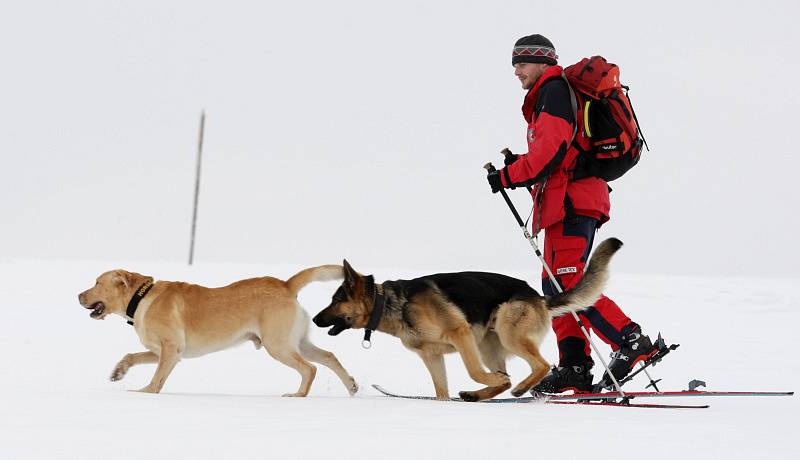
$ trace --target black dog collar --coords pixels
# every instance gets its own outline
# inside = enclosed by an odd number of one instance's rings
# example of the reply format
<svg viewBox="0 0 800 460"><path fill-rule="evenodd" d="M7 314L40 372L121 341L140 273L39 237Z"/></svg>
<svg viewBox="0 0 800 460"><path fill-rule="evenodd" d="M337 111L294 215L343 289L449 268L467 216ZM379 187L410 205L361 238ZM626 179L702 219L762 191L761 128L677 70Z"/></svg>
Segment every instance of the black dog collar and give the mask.
<svg viewBox="0 0 800 460"><path fill-rule="evenodd" d="M385 305L385 298L383 286L374 283L374 278L369 277L372 286L373 306L365 331L364 338L362 342L362 347L366 349L371 348L371 335L374 330L376 330L382 317Z"/></svg>
<svg viewBox="0 0 800 460"><path fill-rule="evenodd" d="M145 282L135 293L131 299L126 309L127 323L133 326L133 319L138 306L140 302L153 286L154 284L152 279Z"/></svg>

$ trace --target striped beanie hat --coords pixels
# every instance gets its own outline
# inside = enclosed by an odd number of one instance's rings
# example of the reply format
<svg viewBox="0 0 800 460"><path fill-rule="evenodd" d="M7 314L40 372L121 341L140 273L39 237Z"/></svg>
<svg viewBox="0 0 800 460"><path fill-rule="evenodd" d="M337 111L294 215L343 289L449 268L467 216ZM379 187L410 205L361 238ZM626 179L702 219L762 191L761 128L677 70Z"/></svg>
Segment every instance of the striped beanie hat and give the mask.
<svg viewBox="0 0 800 460"><path fill-rule="evenodd" d="M543 63L556 66L558 57L552 42L542 35L535 34L520 38L515 44L512 54L512 65L519 63Z"/></svg>

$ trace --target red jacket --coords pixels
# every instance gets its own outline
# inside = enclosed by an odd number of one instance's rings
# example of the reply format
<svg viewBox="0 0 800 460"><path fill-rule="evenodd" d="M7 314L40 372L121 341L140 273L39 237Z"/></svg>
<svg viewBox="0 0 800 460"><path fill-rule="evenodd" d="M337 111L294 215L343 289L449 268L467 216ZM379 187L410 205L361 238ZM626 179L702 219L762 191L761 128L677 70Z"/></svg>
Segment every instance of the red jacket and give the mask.
<svg viewBox="0 0 800 460"><path fill-rule="evenodd" d="M535 233L563 220L569 212L598 219L600 225L608 220L610 209L609 188L604 180L593 176L573 181L571 172L575 167L578 150L572 143L575 119L568 86L561 76L563 69L559 66L552 66L546 70L526 96L522 109L523 115L529 124L527 130L528 152L518 157L517 161L501 170L501 180L504 187L536 184L533 188L534 205L533 224ZM575 139L585 150L589 150L589 143L580 125ZM537 198L537 192L543 181L545 185L543 195ZM579 99L578 113L582 113L582 105Z"/></svg>

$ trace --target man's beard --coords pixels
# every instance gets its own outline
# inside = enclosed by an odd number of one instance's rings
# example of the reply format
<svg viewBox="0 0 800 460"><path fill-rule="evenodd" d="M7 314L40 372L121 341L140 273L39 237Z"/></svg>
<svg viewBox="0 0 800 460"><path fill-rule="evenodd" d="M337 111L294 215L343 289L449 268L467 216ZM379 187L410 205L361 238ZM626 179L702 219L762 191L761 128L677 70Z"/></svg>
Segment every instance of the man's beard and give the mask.
<svg viewBox="0 0 800 460"><path fill-rule="evenodd" d="M536 81L536 80L530 78L526 78L522 83L522 88L525 90L531 90L534 85Z"/></svg>

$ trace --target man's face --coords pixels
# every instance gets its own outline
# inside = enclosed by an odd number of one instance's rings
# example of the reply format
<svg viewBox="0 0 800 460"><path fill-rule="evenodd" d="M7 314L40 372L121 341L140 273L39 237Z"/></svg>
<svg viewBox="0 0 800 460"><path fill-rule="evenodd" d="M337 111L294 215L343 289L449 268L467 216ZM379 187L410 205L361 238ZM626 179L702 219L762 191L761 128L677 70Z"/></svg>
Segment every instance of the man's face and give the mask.
<svg viewBox="0 0 800 460"><path fill-rule="evenodd" d="M520 80L523 89L530 90L548 67L548 64L538 63L516 63L514 66L514 75Z"/></svg>

